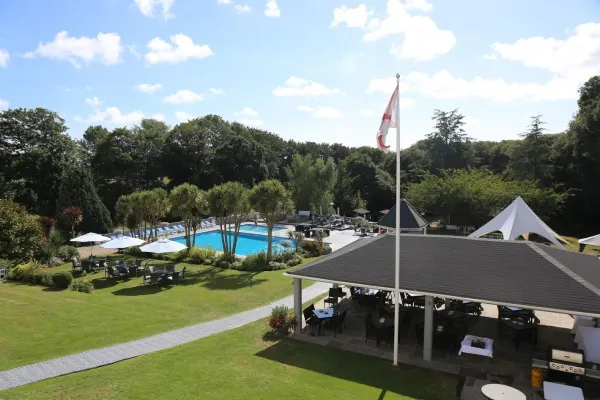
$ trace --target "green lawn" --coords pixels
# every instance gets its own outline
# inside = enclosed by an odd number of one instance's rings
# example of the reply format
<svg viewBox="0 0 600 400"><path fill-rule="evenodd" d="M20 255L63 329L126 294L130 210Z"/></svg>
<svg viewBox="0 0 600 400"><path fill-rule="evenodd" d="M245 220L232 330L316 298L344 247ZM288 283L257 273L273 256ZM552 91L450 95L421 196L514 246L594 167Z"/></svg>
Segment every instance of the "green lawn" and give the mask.
<svg viewBox="0 0 600 400"><path fill-rule="evenodd" d="M404 365L393 369L389 361L288 339L271 341L262 339L266 329L266 319L240 328L174 348L100 368L32 384L0 393L2 400L19 399L244 399L398 399L445 400L454 398L457 381L455 376Z"/></svg>
<svg viewBox="0 0 600 400"><path fill-rule="evenodd" d="M80 293L69 290L58 291L43 287L9 282L0 283L0 303L2 307L2 322L0 326L0 371L23 365L99 347L115 344L222 317L264 305L283 297L292 294L292 280L282 275L284 271L273 271L257 273L223 270L208 266L189 266L185 284L162 289L155 286L142 286L142 278L134 278L128 281L104 279L103 272L89 275L85 278L93 280L97 289L91 294ZM55 269L71 269L65 265ZM184 264L178 264L177 269L182 269Z"/></svg>

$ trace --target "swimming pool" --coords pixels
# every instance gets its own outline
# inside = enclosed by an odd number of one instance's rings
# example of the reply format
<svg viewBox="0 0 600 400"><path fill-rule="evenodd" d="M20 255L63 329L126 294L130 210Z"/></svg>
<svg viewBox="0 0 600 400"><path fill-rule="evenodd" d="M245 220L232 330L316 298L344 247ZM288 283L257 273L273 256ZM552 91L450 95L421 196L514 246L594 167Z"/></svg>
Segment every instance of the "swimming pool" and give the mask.
<svg viewBox="0 0 600 400"><path fill-rule="evenodd" d="M258 235L249 233L239 232L236 248L236 255L247 255L256 253L267 250L268 244L267 237L263 235ZM197 233L195 247L207 248L209 247L222 252L223 248L220 229L215 231ZM284 238L272 237L273 247L273 251L282 251L286 249L279 243L290 241ZM172 238L172 240L183 244L186 244L185 237ZM233 243L233 232L227 232Z"/></svg>
<svg viewBox="0 0 600 400"><path fill-rule="evenodd" d="M240 231L249 232L256 232L268 234L268 229L266 225L242 224L240 228ZM282 225L275 225L273 228L273 232L287 229L287 227Z"/></svg>

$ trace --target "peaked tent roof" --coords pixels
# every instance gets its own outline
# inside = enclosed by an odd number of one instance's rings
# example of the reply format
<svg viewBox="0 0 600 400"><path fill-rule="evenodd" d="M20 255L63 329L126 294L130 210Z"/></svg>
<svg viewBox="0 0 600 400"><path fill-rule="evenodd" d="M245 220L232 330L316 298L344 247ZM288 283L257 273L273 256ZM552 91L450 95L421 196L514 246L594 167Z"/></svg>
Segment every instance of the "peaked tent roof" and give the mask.
<svg viewBox="0 0 600 400"><path fill-rule="evenodd" d="M402 198L400 207L401 229L419 229L428 225L427 221L421 216L409 202ZM396 210L394 205L385 216L381 218L378 224L380 226L392 228L396 228Z"/></svg>
<svg viewBox="0 0 600 400"><path fill-rule="evenodd" d="M529 207L519 195L512 203L494 218L486 224L471 234L470 237L477 237L495 231L500 231L503 235L503 240L515 240L520 236L527 233L534 233L543 237L561 248L564 248L557 239L567 243L567 241L561 237L543 222Z"/></svg>
<svg viewBox="0 0 600 400"><path fill-rule="evenodd" d="M600 234L597 235L585 238L579 240L578 243L586 245L600 246Z"/></svg>
<svg viewBox="0 0 600 400"><path fill-rule="evenodd" d="M449 298L453 298L580 315L600 316L600 261L597 256L569 251L531 242L473 238L439 235L401 234L400 290ZM373 238L360 239L332 253L293 271L285 272L286 276L357 286L371 287L392 291L395 283L395 235L381 235Z"/></svg>

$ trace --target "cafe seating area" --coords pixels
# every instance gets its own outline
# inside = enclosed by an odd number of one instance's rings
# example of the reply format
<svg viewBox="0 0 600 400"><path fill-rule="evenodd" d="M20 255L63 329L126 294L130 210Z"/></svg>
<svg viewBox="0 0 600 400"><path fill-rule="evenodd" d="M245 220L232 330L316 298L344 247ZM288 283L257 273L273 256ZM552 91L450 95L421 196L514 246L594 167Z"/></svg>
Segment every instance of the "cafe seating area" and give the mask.
<svg viewBox="0 0 600 400"><path fill-rule="evenodd" d="M155 265L149 265L150 261L145 261L141 259L136 259L133 263L129 260L108 256L100 258L94 256L81 260L74 258L72 261L72 272L97 273L103 271L105 279L128 279L141 277L143 285L154 285L167 286L181 283L185 279L186 267L181 270L177 270L174 263Z"/></svg>
<svg viewBox="0 0 600 400"><path fill-rule="evenodd" d="M531 384L532 359L545 357L548 346L573 348L573 337L569 328L562 326L545 325L555 314L506 306L497 306L460 300L434 299L433 350L433 360L428 362L422 360L424 321L424 303L417 294L402 293L399 309L399 362L447 372L465 377L467 384L478 379L482 382L499 382L521 388L528 393L534 393ZM326 299L330 301L313 304L303 310L303 315L306 322L301 335L293 335L296 339L391 360L393 355L394 315L393 293L379 289L349 288L331 288ZM473 392L482 393L479 388ZM331 302L335 296L337 301ZM345 292L345 297L339 294Z"/></svg>

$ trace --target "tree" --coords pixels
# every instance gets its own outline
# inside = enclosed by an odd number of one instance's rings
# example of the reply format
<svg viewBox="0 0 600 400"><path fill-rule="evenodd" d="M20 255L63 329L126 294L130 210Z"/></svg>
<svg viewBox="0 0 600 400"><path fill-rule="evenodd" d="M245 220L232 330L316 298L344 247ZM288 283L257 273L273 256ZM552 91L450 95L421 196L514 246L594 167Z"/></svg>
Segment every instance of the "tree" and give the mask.
<svg viewBox="0 0 600 400"><path fill-rule="evenodd" d="M299 247L304 240L305 238L304 232L296 231L289 230L288 233L288 237L294 242L295 250L297 253Z"/></svg>
<svg viewBox="0 0 600 400"><path fill-rule="evenodd" d="M83 211L81 207L66 207L62 212L62 217L64 220L66 225L70 228L71 232L71 238L75 238L75 227L80 224L83 220Z"/></svg>
<svg viewBox="0 0 600 400"><path fill-rule="evenodd" d="M40 225L37 220L37 216L28 214L25 207L16 203L0 199L0 258L3 259L22 261L29 258L39 250L41 244L43 233Z"/></svg>
<svg viewBox="0 0 600 400"><path fill-rule="evenodd" d="M195 245L195 237L200 220L201 215L206 212L208 205L206 199L206 193L200 190L197 186L186 183L172 189L170 196L170 201L172 205L172 214L183 219L187 247L190 248Z"/></svg>
<svg viewBox="0 0 600 400"><path fill-rule="evenodd" d="M337 173L335 165L331 157L325 162L321 159L313 160L310 155L304 156L297 154L293 158L290 167L286 169L286 173L292 198L293 198L296 208L300 210L308 210L316 212L323 208L327 209L333 197L333 191L337 178Z"/></svg>
<svg viewBox="0 0 600 400"><path fill-rule="evenodd" d="M248 197L249 193L248 189L238 182L228 182L221 185L216 186L209 190L207 194L207 202L210 213L216 216L220 229L225 258L233 260L235 256L237 241L241 224L251 211L250 203ZM230 230L233 224L233 232Z"/></svg>
<svg viewBox="0 0 600 400"><path fill-rule="evenodd" d="M148 221L151 227L151 236L157 237L158 235L157 229L161 218L165 217L170 209L170 204L167 192L161 188L157 188L150 191L147 191L145 196Z"/></svg>
<svg viewBox="0 0 600 400"><path fill-rule="evenodd" d="M108 210L101 200L97 193L90 173L88 169L82 166L75 165L64 172L60 182L59 193L57 201L57 209L63 210L69 207L80 207L83 211L83 220L80 227L87 232L93 232L104 233L112 231L112 222Z"/></svg>
<svg viewBox="0 0 600 400"><path fill-rule="evenodd" d="M432 133L428 134L426 143L434 161L434 169L457 168L467 167L470 156L468 153L469 147L464 144L470 141L464 130L464 115L460 114L457 109L450 111L442 111L436 108L432 118L435 122L435 129Z"/></svg>
<svg viewBox="0 0 600 400"><path fill-rule="evenodd" d="M293 210L293 203L289 194L283 185L278 180L266 180L259 183L250 191L249 198L250 204L259 212L266 222L268 230L268 239L267 260L269 263L272 259L272 234L273 228L279 217Z"/></svg>
<svg viewBox="0 0 600 400"><path fill-rule="evenodd" d="M11 109L0 112L0 174L3 178L3 184L11 193L14 200L22 204L31 212L46 216L54 216L56 212L56 204L61 176L66 168L74 163L79 153L75 144L67 133L67 128L63 119L56 113L43 108L34 109Z"/></svg>
<svg viewBox="0 0 600 400"><path fill-rule="evenodd" d="M255 183L268 177L269 173L269 167L265 155L264 148L253 139L237 135L229 138L216 149L214 160L214 165L216 169L221 177L220 182L226 182L236 180L247 186L251 187Z"/></svg>
<svg viewBox="0 0 600 400"><path fill-rule="evenodd" d="M526 179L539 181L543 186L547 186L551 178L550 158L552 142L548 136L544 134L545 128L543 127L546 123L541 120L541 115L531 117L532 121L527 132L520 134L524 139L513 149L508 167L506 173L511 179L518 180Z"/></svg>

